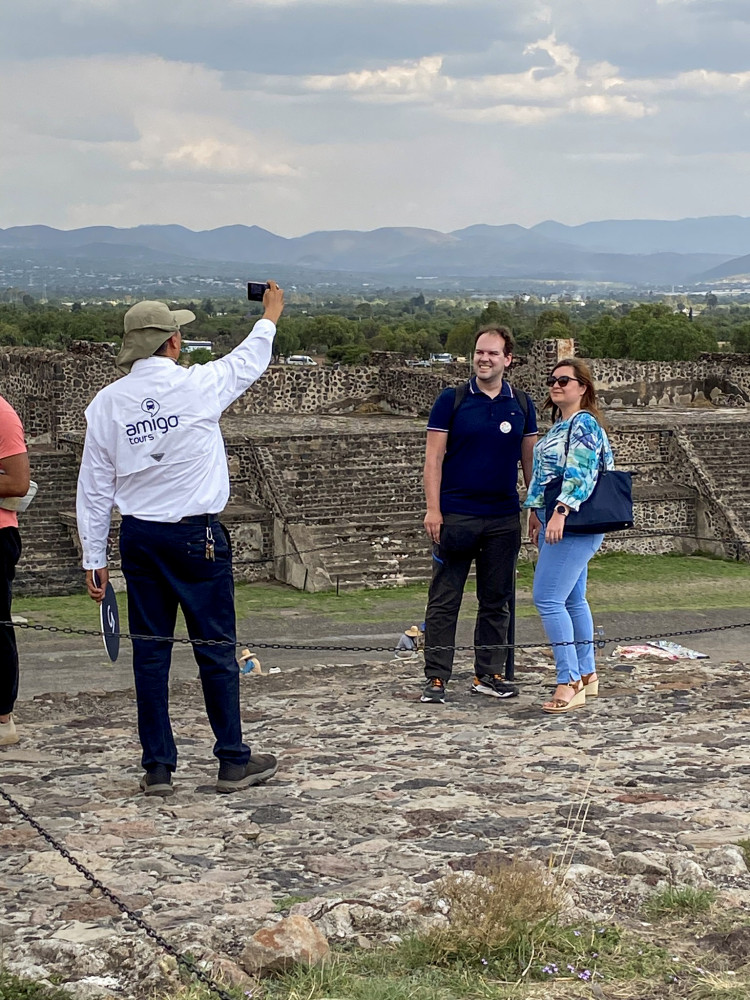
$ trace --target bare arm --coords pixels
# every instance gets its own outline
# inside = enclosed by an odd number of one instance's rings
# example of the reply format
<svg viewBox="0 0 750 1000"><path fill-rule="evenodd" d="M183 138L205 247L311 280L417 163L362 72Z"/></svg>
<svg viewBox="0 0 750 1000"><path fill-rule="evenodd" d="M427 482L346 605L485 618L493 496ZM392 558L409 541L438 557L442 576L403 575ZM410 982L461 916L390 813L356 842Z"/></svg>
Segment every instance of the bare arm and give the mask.
<svg viewBox="0 0 750 1000"><path fill-rule="evenodd" d="M522 438L521 449L521 465L525 486L528 487L532 477L533 459L533 451L538 439L537 435L529 435Z"/></svg>
<svg viewBox="0 0 750 1000"><path fill-rule="evenodd" d="M266 290L263 297L264 313L262 318L270 320L276 325L283 311L284 305L284 292L275 281L267 281L269 286Z"/></svg>
<svg viewBox="0 0 750 1000"><path fill-rule="evenodd" d="M443 521L440 505L440 491L442 476L442 467L447 445L448 434L440 431L427 431L427 438L423 480L427 510L424 520L425 530L433 542L439 542L441 528Z"/></svg>
<svg viewBox="0 0 750 1000"><path fill-rule="evenodd" d="M0 460L0 467L4 474L0 478L0 497L24 497L29 490L30 476L28 455L26 452L6 457Z"/></svg>

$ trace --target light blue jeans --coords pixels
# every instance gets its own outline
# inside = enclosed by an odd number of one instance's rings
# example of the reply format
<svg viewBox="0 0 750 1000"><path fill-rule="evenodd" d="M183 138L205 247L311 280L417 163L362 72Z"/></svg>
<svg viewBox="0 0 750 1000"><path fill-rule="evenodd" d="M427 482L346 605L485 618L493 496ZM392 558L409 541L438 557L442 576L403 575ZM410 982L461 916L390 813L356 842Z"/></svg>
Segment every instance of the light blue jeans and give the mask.
<svg viewBox="0 0 750 1000"><path fill-rule="evenodd" d="M543 527L540 532L539 555L534 574L533 600L542 620L549 643L572 643L568 645L553 646L558 684L572 683L595 670L594 632L592 615L586 596L588 564L603 542L604 534L588 535L563 535L562 540L554 545L544 543L545 511L536 510Z"/></svg>

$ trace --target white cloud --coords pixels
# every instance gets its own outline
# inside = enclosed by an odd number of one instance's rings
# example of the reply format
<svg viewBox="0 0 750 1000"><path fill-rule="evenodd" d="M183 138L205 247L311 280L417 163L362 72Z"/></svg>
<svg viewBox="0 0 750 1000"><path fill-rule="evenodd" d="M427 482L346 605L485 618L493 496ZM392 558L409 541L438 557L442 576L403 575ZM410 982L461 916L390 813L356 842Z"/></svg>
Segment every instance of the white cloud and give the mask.
<svg viewBox="0 0 750 1000"><path fill-rule="evenodd" d="M200 229L234 222L255 223L288 235L318 228L373 228L388 224L456 228L476 222L534 222L549 216L572 222L602 215L750 213L746 166L750 79L745 56L750 38L740 1L566 0L267 0L68 0L4 0L8 8L0 51L13 55L0 68L2 147L0 151L0 225L40 222L62 225L180 222Z"/></svg>
<svg viewBox="0 0 750 1000"><path fill-rule="evenodd" d="M558 41L554 34L526 46L525 52L530 55L545 54L553 65L537 64L522 72L511 74L491 74L478 77L454 77L444 72L442 56L427 56L419 61L336 75L306 77L302 85L307 91L346 93L356 100L377 103L398 103L417 102L431 105L436 112L452 118L465 113L468 120L479 122L498 121L535 125L547 119L567 114L630 119L642 117L654 110L628 93L627 83L617 73L617 69L604 62L585 65L571 47Z"/></svg>
<svg viewBox="0 0 750 1000"><path fill-rule="evenodd" d="M416 62L403 65L390 66L375 70L365 70L337 75L320 75L308 77L303 86L312 91L336 91L347 92L365 99L382 100L388 102L396 100L424 99L435 91L444 89L447 82L441 75L442 56L428 56Z"/></svg>
<svg viewBox="0 0 750 1000"><path fill-rule="evenodd" d="M703 69L696 69L688 72L679 73L670 78L633 81L633 86L639 93L659 93L664 95L680 92L697 96L716 96L736 94L744 92L750 93L750 72L720 72Z"/></svg>
<svg viewBox="0 0 750 1000"><path fill-rule="evenodd" d="M136 171L157 170L225 176L261 179L296 176L300 171L288 161L283 151L285 141L274 142L233 121L233 100L222 91L221 73L198 66L171 62L155 57L110 59L56 60L46 65L14 65L0 76L0 87L14 95L13 107L7 110L5 124L20 129L26 124L40 137L100 146L114 166ZM38 86L54 78L43 104L37 101Z"/></svg>
<svg viewBox="0 0 750 1000"><path fill-rule="evenodd" d="M197 141L183 144L178 149L166 153L162 156L159 165L196 170L209 170L215 173L242 174L253 173L262 177L292 177L300 173L287 163L265 163L256 149L247 149L248 144L228 143L213 137L207 137Z"/></svg>

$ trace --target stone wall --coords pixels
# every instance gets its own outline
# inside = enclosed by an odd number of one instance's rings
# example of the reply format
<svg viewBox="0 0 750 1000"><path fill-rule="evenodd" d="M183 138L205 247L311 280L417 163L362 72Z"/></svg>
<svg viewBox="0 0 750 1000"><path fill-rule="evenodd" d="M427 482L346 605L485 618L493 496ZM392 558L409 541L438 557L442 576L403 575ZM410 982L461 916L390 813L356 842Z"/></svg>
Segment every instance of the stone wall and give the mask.
<svg viewBox="0 0 750 1000"><path fill-rule="evenodd" d="M23 347L0 347L0 390L21 416L29 443L56 443L62 433L85 429L84 409L99 390L119 376L114 364L114 348L107 344L95 344L81 341L72 343L68 351L38 349Z"/></svg>
<svg viewBox="0 0 750 1000"><path fill-rule="evenodd" d="M356 367L333 369L274 366L229 409L226 438L233 498L226 512L235 537L239 580L278 578L311 588L342 584L378 586L427 578L431 558L422 528L423 504L421 477L425 431L382 418L358 420L339 415L378 412L426 415L442 388L462 382L469 370ZM707 548L719 554L750 555L750 487L744 487L750 462L750 424L732 412L714 409L710 403L750 399L750 359L709 356L692 363L655 364L601 360L592 361L594 373L615 425L611 436L619 467L636 469L637 532L607 539L607 547L649 552ZM30 440L52 444L36 453L40 495L25 522L27 550L19 572L19 587L29 592L51 593L50 574L59 571L54 586L80 586L74 516L75 468L80 457L85 405L102 386L118 377L109 345L75 344L69 352L8 348L0 351L3 392L22 415ZM568 340L537 343L527 357L514 359L512 382L528 390L538 406L546 394L542 375L572 349ZM315 414L337 426L305 433L295 424L283 433L254 433L254 416ZM678 414L664 406L703 404ZM116 523L111 534L116 565Z"/></svg>
<svg viewBox="0 0 750 1000"><path fill-rule="evenodd" d="M55 450L48 446L36 446L30 447L29 456L31 476L40 489L28 510L19 515L19 528L22 539L22 552L16 573L15 591L19 594L30 594L36 596L52 596L74 592L83 588L83 574L76 546L61 519L61 511L74 511L79 460L72 450Z"/></svg>
<svg viewBox="0 0 750 1000"><path fill-rule="evenodd" d="M229 416L284 413L307 414L341 414L374 411L427 416L436 396L445 386L458 384L470 375L470 366L457 364L431 369L415 369L391 364L385 367L345 366L338 368L273 366L226 411ZM85 429L84 409L99 389L118 377L111 345L74 342L68 352L16 347L0 349L0 390L20 413L30 441L56 444L62 434ZM729 405L745 405L750 399L750 358L743 355L710 355L693 362L642 362L607 359L590 360L600 397L605 406L618 408ZM538 407L547 396L543 378L558 359L572 354L573 341L538 341L526 357L516 357L510 372L511 382L528 391Z"/></svg>

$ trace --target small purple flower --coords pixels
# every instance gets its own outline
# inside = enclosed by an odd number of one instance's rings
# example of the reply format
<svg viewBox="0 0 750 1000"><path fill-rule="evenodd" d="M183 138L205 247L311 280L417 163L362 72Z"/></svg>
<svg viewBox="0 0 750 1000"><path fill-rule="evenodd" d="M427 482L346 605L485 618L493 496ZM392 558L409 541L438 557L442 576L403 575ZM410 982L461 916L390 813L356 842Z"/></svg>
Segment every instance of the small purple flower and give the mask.
<svg viewBox="0 0 750 1000"><path fill-rule="evenodd" d="M489 964L487 959L486 958L482 958L481 960L481 964L484 966L486 966Z"/></svg>
<svg viewBox="0 0 750 1000"><path fill-rule="evenodd" d="M591 978L591 974L590 970L586 969L578 974L578 978L583 981L589 981Z"/></svg>
<svg viewBox="0 0 750 1000"><path fill-rule="evenodd" d="M581 936L581 932L577 930L574 931L574 936L578 937Z"/></svg>
<svg viewBox="0 0 750 1000"><path fill-rule="evenodd" d="M576 971L575 966L571 965L573 964L568 964L567 967L568 971L572 972L570 973L575 973Z"/></svg>
<svg viewBox="0 0 750 1000"><path fill-rule="evenodd" d="M599 953L597 952L593 952L592 954L592 958L597 958L599 957Z"/></svg>

